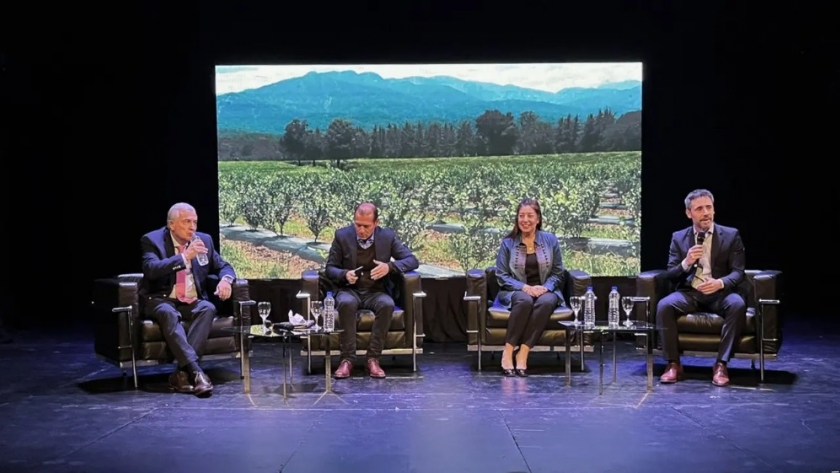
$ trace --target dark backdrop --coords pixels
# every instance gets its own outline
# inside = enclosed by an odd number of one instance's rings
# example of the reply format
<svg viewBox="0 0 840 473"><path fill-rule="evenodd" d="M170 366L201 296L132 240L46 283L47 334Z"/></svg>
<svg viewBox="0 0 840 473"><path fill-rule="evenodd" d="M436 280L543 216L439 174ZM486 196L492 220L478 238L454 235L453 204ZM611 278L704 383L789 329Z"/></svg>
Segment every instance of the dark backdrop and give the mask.
<svg viewBox="0 0 840 473"><path fill-rule="evenodd" d="M772 14L716 2L704 3L705 10L670 4L646 11L626 6L548 10L521 2L505 6L465 1L420 7L368 4L295 11L290 7L248 7L204 8L132 6L118 17L98 17L81 12L39 30L38 43L15 42L2 56L3 127L6 255L2 277L4 316L19 326L85 320L91 279L138 269L139 235L164 224L167 208L176 201L188 201L197 207L202 231L218 234L216 136L213 68L216 63L599 61L641 60L645 62L643 100L643 270L664 266L671 232L688 224L681 201L689 190L703 186L715 192L718 222L742 229L749 268L776 268L785 271L787 306L820 314L820 303L806 295L827 289L832 279L817 274L833 264L829 186L833 179L817 159L832 160L837 68L832 59L834 29L822 29L825 13L790 10ZM443 307L458 303L456 298L434 303Z"/></svg>

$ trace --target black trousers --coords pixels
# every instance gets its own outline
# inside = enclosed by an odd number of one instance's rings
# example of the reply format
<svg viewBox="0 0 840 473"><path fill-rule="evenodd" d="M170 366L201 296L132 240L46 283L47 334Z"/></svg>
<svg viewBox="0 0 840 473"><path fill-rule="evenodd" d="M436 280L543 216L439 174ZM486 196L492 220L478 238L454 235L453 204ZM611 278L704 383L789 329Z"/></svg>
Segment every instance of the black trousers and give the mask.
<svg viewBox="0 0 840 473"><path fill-rule="evenodd" d="M557 306L559 299L556 294L549 292L535 298L521 291L516 291L512 296L510 313L506 334L506 342L514 346L523 344L531 348L536 345L545 329L551 315Z"/></svg>
<svg viewBox="0 0 840 473"><path fill-rule="evenodd" d="M216 308L211 302L199 299L189 304L171 298L153 297L146 302L145 309L146 316L158 324L168 347L177 361L180 368L197 361L204 352L216 313ZM189 322L187 331L181 323L181 320Z"/></svg>
<svg viewBox="0 0 840 473"><path fill-rule="evenodd" d="M339 290L335 296L340 326L343 331L339 336L340 344L341 359L356 360L356 345L357 311L361 309L372 310L376 316L373 324L370 343L366 354L367 358L379 358L383 349L385 338L389 329L395 305L394 300L385 292L361 292L345 288Z"/></svg>
<svg viewBox="0 0 840 473"><path fill-rule="evenodd" d="M724 317L724 321L721 333L721 341L718 353L718 359L725 362L730 360L734 352L735 346L746 324L746 303L740 294L720 291L706 296L695 289L690 289L672 293L660 300L657 306L656 316L657 324L662 327L661 333L664 356L667 361L678 361L680 356L678 342L677 319L678 314L700 311L715 313Z"/></svg>

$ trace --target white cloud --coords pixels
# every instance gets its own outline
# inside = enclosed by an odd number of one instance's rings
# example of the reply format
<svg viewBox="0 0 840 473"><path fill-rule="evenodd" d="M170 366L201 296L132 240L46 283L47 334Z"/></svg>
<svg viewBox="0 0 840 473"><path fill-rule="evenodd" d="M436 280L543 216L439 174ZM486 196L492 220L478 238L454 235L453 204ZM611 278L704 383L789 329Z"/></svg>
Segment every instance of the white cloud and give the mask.
<svg viewBox="0 0 840 473"><path fill-rule="evenodd" d="M562 63L560 64L446 64L424 65L331 65L309 66L243 66L239 68L224 66L217 66L216 85L216 95L261 87L286 79L302 76L309 72L320 72L339 71L374 72L385 78L402 78L414 76L450 76L462 79L506 85L513 85L553 92L570 87L593 87L609 82L616 82L628 80L642 80L642 63Z"/></svg>

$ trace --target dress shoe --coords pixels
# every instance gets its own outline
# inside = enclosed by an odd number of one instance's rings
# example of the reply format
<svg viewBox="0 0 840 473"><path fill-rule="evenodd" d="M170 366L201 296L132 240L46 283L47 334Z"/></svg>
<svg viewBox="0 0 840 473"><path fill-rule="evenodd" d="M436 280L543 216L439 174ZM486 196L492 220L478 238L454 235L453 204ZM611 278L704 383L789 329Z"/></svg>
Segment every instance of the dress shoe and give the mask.
<svg viewBox="0 0 840 473"><path fill-rule="evenodd" d="M713 374L712 383L716 386L723 387L728 386L730 381L726 364L720 362L716 362L713 368Z"/></svg>
<svg viewBox="0 0 840 473"><path fill-rule="evenodd" d="M660 376L660 382L666 384L674 383L683 379L683 368L681 364L677 362L669 362L664 373Z"/></svg>
<svg viewBox="0 0 840 473"><path fill-rule="evenodd" d="M385 378L386 375L383 369L380 367L379 360L375 358L369 358L366 363L368 372L370 377L375 378Z"/></svg>
<svg viewBox="0 0 840 473"><path fill-rule="evenodd" d="M505 377L512 377L516 376L516 370L513 368L502 368L502 372Z"/></svg>
<svg viewBox="0 0 840 473"><path fill-rule="evenodd" d="M194 376L194 393L198 396L210 393L213 390L213 386L208 377L204 372L196 372Z"/></svg>
<svg viewBox="0 0 840 473"><path fill-rule="evenodd" d="M194 387L189 382L187 374L184 371L178 370L169 375L169 379L170 387L173 391L181 393L194 393Z"/></svg>
<svg viewBox="0 0 840 473"><path fill-rule="evenodd" d="M521 368L523 369L518 368L513 371L515 371L515 375L519 377L528 377L527 370L527 368Z"/></svg>
<svg viewBox="0 0 840 473"><path fill-rule="evenodd" d="M345 359L340 362L339 366L334 373L334 377L337 379L344 379L350 377L352 370L353 366L350 360Z"/></svg>

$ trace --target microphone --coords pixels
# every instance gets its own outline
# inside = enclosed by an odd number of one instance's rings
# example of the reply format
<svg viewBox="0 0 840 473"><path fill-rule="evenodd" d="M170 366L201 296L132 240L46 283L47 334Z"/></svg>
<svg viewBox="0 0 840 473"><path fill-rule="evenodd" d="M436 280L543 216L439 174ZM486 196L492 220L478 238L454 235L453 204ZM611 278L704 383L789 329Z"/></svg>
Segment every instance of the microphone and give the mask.
<svg viewBox="0 0 840 473"><path fill-rule="evenodd" d="M706 237L706 232L696 233L696 244L699 245L703 245ZM692 272L696 271L698 267L702 267L700 264L700 259L696 260L692 266Z"/></svg>
<svg viewBox="0 0 840 473"><path fill-rule="evenodd" d="M294 330L294 325L290 322L282 322L278 323L275 323L272 328L288 331L290 332Z"/></svg>
<svg viewBox="0 0 840 473"><path fill-rule="evenodd" d="M295 325L290 322L281 322L273 324L273 328L280 330L291 332L295 330ZM308 329L315 325L315 320L310 320L305 322L304 328Z"/></svg>

